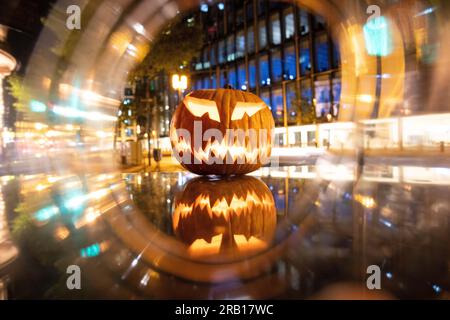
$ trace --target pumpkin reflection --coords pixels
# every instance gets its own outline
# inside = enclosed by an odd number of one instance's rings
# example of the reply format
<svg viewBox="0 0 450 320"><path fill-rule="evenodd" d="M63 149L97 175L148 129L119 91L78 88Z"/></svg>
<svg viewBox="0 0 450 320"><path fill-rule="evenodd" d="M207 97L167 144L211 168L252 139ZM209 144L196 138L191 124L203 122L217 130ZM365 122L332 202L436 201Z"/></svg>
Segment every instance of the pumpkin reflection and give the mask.
<svg viewBox="0 0 450 320"><path fill-rule="evenodd" d="M182 192L176 198L172 222L175 235L181 240L188 245L188 251L191 256L204 258L217 256L226 257L240 257L259 252L267 248L273 239L276 227L276 212L273 197L267 186L261 181L253 177L244 176L218 180L204 177L189 181Z"/></svg>

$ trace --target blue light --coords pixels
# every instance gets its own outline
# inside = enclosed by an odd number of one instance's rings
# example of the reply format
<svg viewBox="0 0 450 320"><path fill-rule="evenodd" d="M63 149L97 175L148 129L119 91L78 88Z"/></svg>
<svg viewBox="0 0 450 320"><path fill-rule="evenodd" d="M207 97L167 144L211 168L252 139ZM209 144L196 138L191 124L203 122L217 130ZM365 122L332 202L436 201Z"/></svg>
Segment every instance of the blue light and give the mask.
<svg viewBox="0 0 450 320"><path fill-rule="evenodd" d="M42 102L35 100L31 100L30 103L30 107L32 112L45 112L47 108L45 104Z"/></svg>
<svg viewBox="0 0 450 320"><path fill-rule="evenodd" d="M437 285L433 285L432 287L433 289L436 293L440 293L441 292L441 288Z"/></svg>
<svg viewBox="0 0 450 320"><path fill-rule="evenodd" d="M386 226L390 228L392 227L392 223L388 221L383 219L380 219L378 220Z"/></svg>
<svg viewBox="0 0 450 320"><path fill-rule="evenodd" d="M98 256L101 252L101 248L99 243L95 243L95 244L89 246L81 249L80 252L80 256L84 258L89 258Z"/></svg>
<svg viewBox="0 0 450 320"><path fill-rule="evenodd" d="M415 15L415 17L419 17L421 16L430 14L434 12L435 10L435 8L434 7L431 7L427 8L423 11Z"/></svg>
<svg viewBox="0 0 450 320"><path fill-rule="evenodd" d="M209 8L207 4L201 4L200 8L201 12L205 12L204 13L208 12Z"/></svg>
<svg viewBox="0 0 450 320"><path fill-rule="evenodd" d="M219 3L218 5L218 9L222 11L223 9L224 11L225 5L223 3Z"/></svg>
<svg viewBox="0 0 450 320"><path fill-rule="evenodd" d="M389 55L392 51L392 44L390 31L388 22L385 17L381 16L380 17L371 19L365 24L363 28L365 41L366 49L369 55L374 56L385 56Z"/></svg>
<svg viewBox="0 0 450 320"><path fill-rule="evenodd" d="M34 214L35 219L40 222L43 222L48 220L57 214L58 214L59 211L57 207L55 206L50 206L41 209Z"/></svg>
<svg viewBox="0 0 450 320"><path fill-rule="evenodd" d="M392 279L393 276L392 273L388 272L387 271L386 276L388 279Z"/></svg>

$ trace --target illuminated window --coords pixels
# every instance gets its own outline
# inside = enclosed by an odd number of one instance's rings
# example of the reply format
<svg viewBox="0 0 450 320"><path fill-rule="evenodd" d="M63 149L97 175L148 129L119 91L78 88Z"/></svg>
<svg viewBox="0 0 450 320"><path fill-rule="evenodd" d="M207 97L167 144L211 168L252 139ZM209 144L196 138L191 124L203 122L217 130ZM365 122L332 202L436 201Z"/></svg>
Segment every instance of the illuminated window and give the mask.
<svg viewBox="0 0 450 320"><path fill-rule="evenodd" d="M199 90L202 89L203 85L202 79L200 78L198 78L195 82L195 90Z"/></svg>
<svg viewBox="0 0 450 320"><path fill-rule="evenodd" d="M247 90L247 86L246 71L245 64L240 64L238 67L238 89L245 90Z"/></svg>
<svg viewBox="0 0 450 320"><path fill-rule="evenodd" d="M281 43L281 27L280 23L279 16L278 14L275 14L271 16L271 22L270 20L271 26L271 34L272 38L271 39L273 44L277 45Z"/></svg>
<svg viewBox="0 0 450 320"><path fill-rule="evenodd" d="M328 39L326 34L320 36L315 39L316 65L317 72L322 72L327 70L330 68L329 59L328 43Z"/></svg>
<svg viewBox="0 0 450 320"><path fill-rule="evenodd" d="M231 35L227 38L227 61L234 61L235 59L235 53L236 50L235 46L234 37L235 36Z"/></svg>
<svg viewBox="0 0 450 320"><path fill-rule="evenodd" d="M272 76L274 81L278 81L282 80L282 73L283 75L282 68L281 53L278 51L272 55Z"/></svg>
<svg viewBox="0 0 450 320"><path fill-rule="evenodd" d="M276 123L283 123L283 113L284 115L283 108L283 99L282 90L280 87L273 90L272 91L272 112Z"/></svg>
<svg viewBox="0 0 450 320"><path fill-rule="evenodd" d="M260 96L261 98L270 109L272 109L272 106L270 97L270 93L268 89L266 90L261 91Z"/></svg>
<svg viewBox="0 0 450 320"><path fill-rule="evenodd" d="M300 102L301 116L301 120L302 124L306 124L313 123L315 120L315 110L313 109L312 100L312 92L311 83L309 79L304 79L306 80L301 81L300 88Z"/></svg>
<svg viewBox="0 0 450 320"><path fill-rule="evenodd" d="M210 88L210 81L209 77L204 77L203 82L203 88L206 89Z"/></svg>
<svg viewBox="0 0 450 320"><path fill-rule="evenodd" d="M295 23L294 14L292 9L288 9L290 10L285 10L284 15L283 13L285 32L285 39L290 39L294 36L295 32Z"/></svg>
<svg viewBox="0 0 450 320"><path fill-rule="evenodd" d="M226 58L225 44L224 40L221 40L218 45L218 60L220 64L224 63L226 61L225 57Z"/></svg>
<svg viewBox="0 0 450 320"><path fill-rule="evenodd" d="M296 46L292 45L285 49L285 72L287 79L292 80L296 78L297 77L296 72L296 62L295 47Z"/></svg>
<svg viewBox="0 0 450 320"><path fill-rule="evenodd" d="M300 71L302 75L304 75L310 73L311 69L310 49L309 46L308 41L303 41L300 46L299 59L300 67Z"/></svg>
<svg viewBox="0 0 450 320"><path fill-rule="evenodd" d="M286 104L288 115L288 120L289 124L295 124L298 122L299 118L300 101L299 98L300 94L296 82L289 82L286 86Z"/></svg>
<svg viewBox="0 0 450 320"><path fill-rule="evenodd" d="M255 52L255 43L254 34L254 30L253 26L252 26L247 29L247 37L246 37L247 42L248 52L251 53Z"/></svg>
<svg viewBox="0 0 450 320"><path fill-rule="evenodd" d="M265 85L270 85L271 83L271 81L269 71L269 64L268 57L269 56L265 55L259 58L259 68L260 80L260 84L264 86Z"/></svg>
<svg viewBox="0 0 450 320"><path fill-rule="evenodd" d="M264 20L263 20L259 22L258 27L259 46L260 49L266 47L267 43L267 34L266 25Z"/></svg>
<svg viewBox="0 0 450 320"><path fill-rule="evenodd" d="M217 81L215 73L214 72L210 78L211 80L211 88L217 88Z"/></svg>
<svg viewBox="0 0 450 320"><path fill-rule="evenodd" d="M227 83L226 82L225 71L223 68L220 72L220 88L224 88L225 87Z"/></svg>
<svg viewBox="0 0 450 320"><path fill-rule="evenodd" d="M237 88L236 69L234 68L229 68L228 73L228 84L232 86L233 88Z"/></svg>
<svg viewBox="0 0 450 320"><path fill-rule="evenodd" d="M236 39L236 47L237 45L236 56L238 58L243 57L245 54L245 38L244 31L241 31L237 34Z"/></svg>
<svg viewBox="0 0 450 320"><path fill-rule="evenodd" d="M210 67L209 50L205 49L203 51L203 68L208 69Z"/></svg>
<svg viewBox="0 0 450 320"><path fill-rule="evenodd" d="M300 26L299 31L300 29L300 35L305 35L309 33L309 29L308 14L307 12L302 10L301 12L300 10L299 22Z"/></svg>
<svg viewBox="0 0 450 320"><path fill-rule="evenodd" d="M249 83L251 88L255 88L256 86L257 78L256 71L256 67L255 60L253 59L249 61Z"/></svg>
<svg viewBox="0 0 450 320"><path fill-rule="evenodd" d="M318 78L315 82L315 100L316 118L323 118L327 116L330 112L331 103L330 96L330 82L328 76Z"/></svg>
<svg viewBox="0 0 450 320"><path fill-rule="evenodd" d="M334 42L333 44L333 66L334 68L338 68L340 64L340 53L339 48Z"/></svg>
<svg viewBox="0 0 450 320"><path fill-rule="evenodd" d="M333 104L333 108L332 112L333 116L337 117L339 113L340 102L341 90L341 82L340 75L335 75L335 76L332 80L332 90Z"/></svg>
<svg viewBox="0 0 450 320"><path fill-rule="evenodd" d="M210 54L211 66L215 66L216 64L215 46L211 46L210 50Z"/></svg>

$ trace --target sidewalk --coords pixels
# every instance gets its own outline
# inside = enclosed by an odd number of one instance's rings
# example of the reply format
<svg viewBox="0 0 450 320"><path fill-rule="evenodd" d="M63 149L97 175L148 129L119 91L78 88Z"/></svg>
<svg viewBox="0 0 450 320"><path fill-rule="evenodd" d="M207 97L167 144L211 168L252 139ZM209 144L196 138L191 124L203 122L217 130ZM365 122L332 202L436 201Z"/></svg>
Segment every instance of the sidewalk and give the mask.
<svg viewBox="0 0 450 320"><path fill-rule="evenodd" d="M184 171L183 167L178 163L176 159L170 156L164 156L160 162L158 163L152 159L150 168L148 165L147 159L144 160L145 164L134 166L122 166L122 172L127 173L139 172L143 171L150 172L173 172Z"/></svg>

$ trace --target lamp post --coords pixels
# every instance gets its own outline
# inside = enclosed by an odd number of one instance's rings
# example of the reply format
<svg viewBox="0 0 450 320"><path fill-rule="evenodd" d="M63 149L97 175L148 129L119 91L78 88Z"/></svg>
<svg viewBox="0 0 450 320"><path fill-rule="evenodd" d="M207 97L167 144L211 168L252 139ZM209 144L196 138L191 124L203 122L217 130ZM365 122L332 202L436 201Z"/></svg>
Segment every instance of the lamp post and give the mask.
<svg viewBox="0 0 450 320"><path fill-rule="evenodd" d="M186 75L182 75L174 74L172 77L172 85L173 89L177 90L178 94L178 104L181 102L182 92L187 89L188 84L188 80Z"/></svg>

